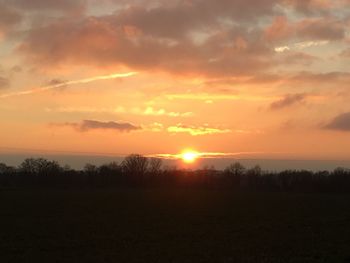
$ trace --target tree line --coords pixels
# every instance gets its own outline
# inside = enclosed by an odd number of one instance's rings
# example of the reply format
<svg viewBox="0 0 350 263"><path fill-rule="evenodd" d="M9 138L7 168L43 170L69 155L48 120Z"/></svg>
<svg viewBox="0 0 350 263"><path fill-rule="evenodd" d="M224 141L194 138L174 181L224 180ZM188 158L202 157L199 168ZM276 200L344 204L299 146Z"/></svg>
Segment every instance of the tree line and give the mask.
<svg viewBox="0 0 350 263"><path fill-rule="evenodd" d="M75 170L67 166L61 166L57 161L51 161L41 158L32 158L26 159L17 167L12 167L0 162L0 187L50 186L55 187L197 187L222 189L226 188L238 191L267 191L272 192L276 191L293 192L336 192L343 193L350 192L350 169L338 168L331 172L327 171L314 172L305 170L289 170L278 172L264 171L258 166L248 169L238 162L233 163L223 170L217 170L213 167L194 170L181 170L174 167L164 167L161 159L155 158L149 158L136 154L127 156L120 164L114 162L98 166L91 164L86 164L83 170Z"/></svg>

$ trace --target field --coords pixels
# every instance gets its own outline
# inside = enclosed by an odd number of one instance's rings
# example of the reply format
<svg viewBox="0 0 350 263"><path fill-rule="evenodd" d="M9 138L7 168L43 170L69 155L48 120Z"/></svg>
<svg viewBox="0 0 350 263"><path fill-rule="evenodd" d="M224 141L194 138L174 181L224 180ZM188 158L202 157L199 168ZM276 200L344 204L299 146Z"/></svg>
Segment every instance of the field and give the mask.
<svg viewBox="0 0 350 263"><path fill-rule="evenodd" d="M99 190L32 190L8 189L0 191L0 262L7 262L197 262L350 262L350 195L294 194L272 193L236 193L225 191L184 189L180 190L157 189Z"/></svg>

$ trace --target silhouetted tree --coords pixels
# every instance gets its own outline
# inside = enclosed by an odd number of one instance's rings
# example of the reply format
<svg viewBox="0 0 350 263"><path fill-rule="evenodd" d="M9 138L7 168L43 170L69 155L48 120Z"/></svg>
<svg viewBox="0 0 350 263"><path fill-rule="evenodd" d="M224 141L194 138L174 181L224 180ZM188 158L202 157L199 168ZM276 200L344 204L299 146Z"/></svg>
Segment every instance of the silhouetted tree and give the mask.
<svg viewBox="0 0 350 263"><path fill-rule="evenodd" d="M236 187L240 186L242 177L245 173L246 170L244 166L238 162L235 162L227 167L224 171L225 177L229 180L229 184Z"/></svg>
<svg viewBox="0 0 350 263"><path fill-rule="evenodd" d="M258 165L255 166L247 170L247 175L251 176L258 177L262 175L262 170L260 166Z"/></svg>
<svg viewBox="0 0 350 263"><path fill-rule="evenodd" d="M153 175L151 176L156 176L160 175L161 171L162 163L162 159L158 158L151 158L149 161L149 165L148 170L149 174Z"/></svg>
<svg viewBox="0 0 350 263"><path fill-rule="evenodd" d="M245 173L246 169L241 163L237 162L234 163L228 166L225 170L226 173L233 176L241 176Z"/></svg>
<svg viewBox="0 0 350 263"><path fill-rule="evenodd" d="M2 163L0 163L0 175L5 175L14 174L16 171L14 167L8 166L6 164Z"/></svg>
<svg viewBox="0 0 350 263"><path fill-rule="evenodd" d="M349 174L350 170L342 167L340 167L336 168L333 172L333 175L336 176L345 176Z"/></svg>
<svg viewBox="0 0 350 263"><path fill-rule="evenodd" d="M260 183L260 176L262 176L262 170L260 166L258 165L255 166L247 170L246 171L245 176L242 178L244 179L243 181L245 185L245 187L248 187L255 190L259 187Z"/></svg>
<svg viewBox="0 0 350 263"><path fill-rule="evenodd" d="M71 167L72 166L70 166L66 164L67 165L64 165L62 169L63 169L64 172L69 172L73 170Z"/></svg>
<svg viewBox="0 0 350 263"><path fill-rule="evenodd" d="M101 165L98 169L98 181L102 184L108 185L117 184L121 184L124 180L123 179L121 166L117 163L116 162L112 162L110 163Z"/></svg>
<svg viewBox="0 0 350 263"><path fill-rule="evenodd" d="M332 172L324 171L315 173L311 171L301 170L288 170L280 172L263 172L259 166L248 169L244 168L240 163L236 162L227 167L224 171L217 170L213 167L196 170L182 170L166 167L162 170L162 159L149 159L141 155L134 154L126 157L120 166L114 162L98 166L91 164L87 164L82 171L76 171L67 166L63 168L55 161L51 161L41 158L31 158L24 160L18 169L0 163L0 186L4 187L40 185L59 186L103 187L108 186L124 186L141 185L145 186L190 187L224 187L239 188L246 191L276 191L299 192L332 192L341 193L350 192L350 169L338 168Z"/></svg>
<svg viewBox="0 0 350 263"><path fill-rule="evenodd" d="M25 159L19 167L20 171L26 174L28 174L33 175L38 173L39 172L39 168L37 160L33 158L27 158L29 159Z"/></svg>
<svg viewBox="0 0 350 263"><path fill-rule="evenodd" d="M110 176L115 175L119 175L121 172L121 166L117 164L119 163L113 162L106 164L100 166L98 169L100 175L108 175Z"/></svg>
<svg viewBox="0 0 350 263"><path fill-rule="evenodd" d="M84 167L83 171L88 175L96 175L98 170L97 166L89 163L87 163Z"/></svg>
<svg viewBox="0 0 350 263"><path fill-rule="evenodd" d="M124 174L135 177L144 177L146 174L148 170L149 160L145 157L141 155L135 154L133 154L128 156L124 159L122 163L122 167Z"/></svg>
<svg viewBox="0 0 350 263"><path fill-rule="evenodd" d="M28 158L30 159L25 159L20 166L20 171L26 174L33 175L46 176L53 175L57 175L61 174L63 170L60 166L56 161L49 161L45 159L41 158L33 159L35 158Z"/></svg>

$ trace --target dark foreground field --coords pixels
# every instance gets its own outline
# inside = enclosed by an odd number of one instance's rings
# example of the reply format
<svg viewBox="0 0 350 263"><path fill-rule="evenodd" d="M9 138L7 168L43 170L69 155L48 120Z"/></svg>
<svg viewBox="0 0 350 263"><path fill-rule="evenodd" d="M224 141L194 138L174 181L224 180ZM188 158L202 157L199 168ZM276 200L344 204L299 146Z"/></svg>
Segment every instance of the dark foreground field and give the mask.
<svg viewBox="0 0 350 263"><path fill-rule="evenodd" d="M239 194L209 190L54 190L13 190L0 190L0 262L182 262L346 262L350 262L350 195L292 194Z"/></svg>

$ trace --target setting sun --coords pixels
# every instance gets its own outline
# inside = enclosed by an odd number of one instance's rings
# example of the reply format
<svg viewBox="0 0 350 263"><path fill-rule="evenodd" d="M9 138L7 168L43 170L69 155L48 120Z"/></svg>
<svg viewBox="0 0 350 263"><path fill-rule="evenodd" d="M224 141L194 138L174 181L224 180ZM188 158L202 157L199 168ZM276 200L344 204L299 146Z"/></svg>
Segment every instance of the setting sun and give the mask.
<svg viewBox="0 0 350 263"><path fill-rule="evenodd" d="M196 160L199 156L200 155L196 152L192 151L187 151L183 152L181 156L182 160L186 163L192 163L196 161Z"/></svg>

